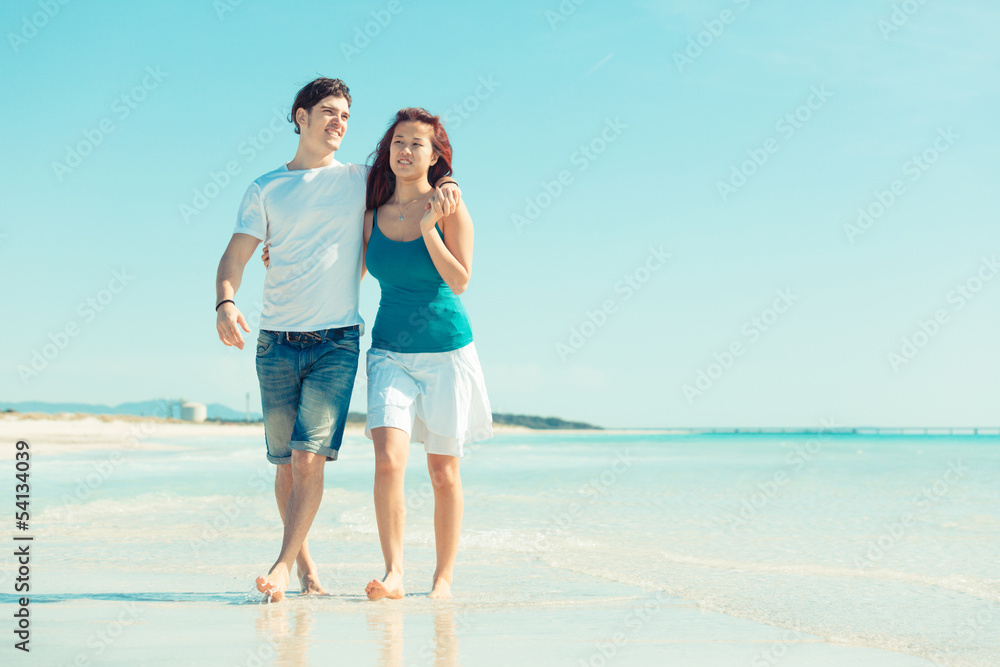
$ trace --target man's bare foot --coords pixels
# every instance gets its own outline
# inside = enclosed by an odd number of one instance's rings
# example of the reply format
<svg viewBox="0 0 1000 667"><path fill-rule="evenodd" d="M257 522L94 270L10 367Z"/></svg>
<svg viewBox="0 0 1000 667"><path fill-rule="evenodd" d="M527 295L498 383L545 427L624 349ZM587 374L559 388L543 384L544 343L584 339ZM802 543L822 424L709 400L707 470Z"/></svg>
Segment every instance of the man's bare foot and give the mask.
<svg viewBox="0 0 1000 667"><path fill-rule="evenodd" d="M402 574L393 572L386 575L381 581L374 579L367 585L365 591L369 600L374 601L382 598L397 599L401 599L405 594L402 583Z"/></svg>
<svg viewBox="0 0 1000 667"><path fill-rule="evenodd" d="M436 599L446 599L452 597L451 590L451 586L449 582L442 578L435 579L432 590L428 595L429 598Z"/></svg>
<svg viewBox="0 0 1000 667"><path fill-rule="evenodd" d="M300 584L301 588L300 593L303 595L317 595L321 596L330 595L325 590L320 583L318 575L314 571L300 576Z"/></svg>
<svg viewBox="0 0 1000 667"><path fill-rule="evenodd" d="M269 597L269 602L280 602L284 597L284 592L289 582L289 573L287 567L280 563L273 566L271 570L266 577L262 575L257 578L256 583L257 590Z"/></svg>

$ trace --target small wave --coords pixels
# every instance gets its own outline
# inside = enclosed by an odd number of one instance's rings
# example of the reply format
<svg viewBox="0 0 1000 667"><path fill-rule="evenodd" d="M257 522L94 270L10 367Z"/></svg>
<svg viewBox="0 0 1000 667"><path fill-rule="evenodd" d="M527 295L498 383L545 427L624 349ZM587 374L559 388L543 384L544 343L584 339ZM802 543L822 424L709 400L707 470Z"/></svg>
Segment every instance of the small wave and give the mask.
<svg viewBox="0 0 1000 667"><path fill-rule="evenodd" d="M944 576L932 576L915 574L887 569L868 569L835 567L808 563L780 564L702 558L669 552L661 552L664 559L671 562L710 568L750 572L831 577L857 577L933 586L969 595L990 601L1000 602L1000 581L958 575Z"/></svg>

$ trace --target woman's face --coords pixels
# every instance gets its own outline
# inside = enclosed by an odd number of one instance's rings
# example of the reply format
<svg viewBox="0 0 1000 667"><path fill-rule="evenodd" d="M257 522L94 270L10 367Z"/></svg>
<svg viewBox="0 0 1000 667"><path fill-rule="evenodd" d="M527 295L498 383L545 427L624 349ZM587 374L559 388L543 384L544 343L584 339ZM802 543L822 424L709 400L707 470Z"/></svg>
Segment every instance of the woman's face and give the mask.
<svg viewBox="0 0 1000 667"><path fill-rule="evenodd" d="M438 159L432 148L431 138L434 132L430 125L416 121L403 121L397 125L390 145L389 156L390 166L397 178L407 179L417 177L426 177L428 170Z"/></svg>

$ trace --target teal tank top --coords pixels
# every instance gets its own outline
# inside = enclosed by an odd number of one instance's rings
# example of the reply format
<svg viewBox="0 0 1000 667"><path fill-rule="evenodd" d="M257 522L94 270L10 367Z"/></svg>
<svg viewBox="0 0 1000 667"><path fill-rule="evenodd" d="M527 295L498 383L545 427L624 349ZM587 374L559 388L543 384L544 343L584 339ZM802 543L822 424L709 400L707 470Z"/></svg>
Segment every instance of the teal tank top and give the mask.
<svg viewBox="0 0 1000 667"><path fill-rule="evenodd" d="M395 352L412 353L445 352L462 348L473 341L470 322L463 304L441 277L431 258L422 237L408 242L400 242L386 238L379 230L376 211L373 216L373 227L367 248L366 262L367 270L380 282L381 298L372 333L372 347Z"/></svg>

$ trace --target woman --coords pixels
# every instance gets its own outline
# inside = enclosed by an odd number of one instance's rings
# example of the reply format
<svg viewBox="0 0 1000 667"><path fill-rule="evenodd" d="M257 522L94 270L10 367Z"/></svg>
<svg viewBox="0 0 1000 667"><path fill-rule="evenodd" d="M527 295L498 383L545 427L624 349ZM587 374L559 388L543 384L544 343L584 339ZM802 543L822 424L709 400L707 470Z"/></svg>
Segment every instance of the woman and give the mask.
<svg viewBox="0 0 1000 667"><path fill-rule="evenodd" d="M369 600L404 596L402 554L405 517L404 475L411 441L424 443L435 500L434 519L437 559L430 598L449 598L460 533L463 505L459 465L465 443L492 437L492 416L468 317L458 296L468 287L472 265L473 224L463 201L453 215L442 216L442 192L430 185L451 174L452 149L440 119L419 108L401 109L376 148L367 183L367 209L364 224L365 266L380 283L382 295L367 356L368 412L365 434L373 440L376 457L374 496L379 535L385 563L385 577L372 580L365 589Z"/></svg>

